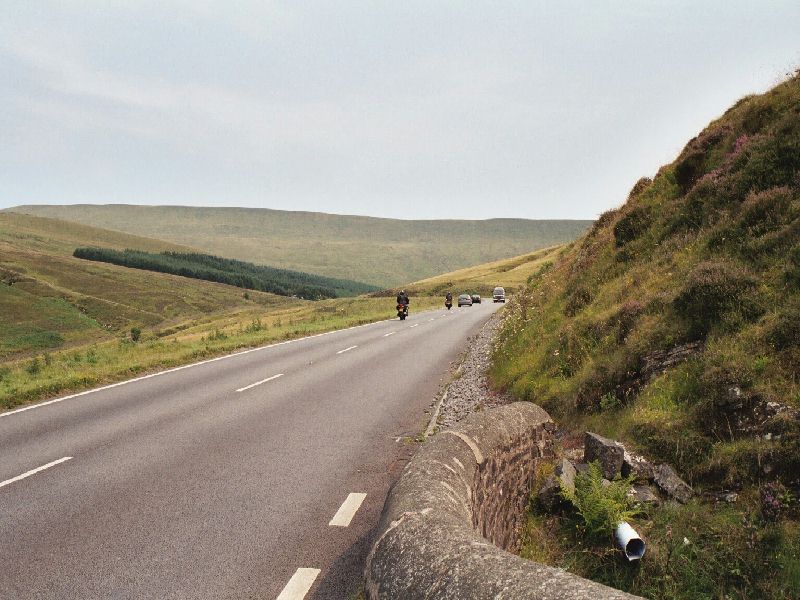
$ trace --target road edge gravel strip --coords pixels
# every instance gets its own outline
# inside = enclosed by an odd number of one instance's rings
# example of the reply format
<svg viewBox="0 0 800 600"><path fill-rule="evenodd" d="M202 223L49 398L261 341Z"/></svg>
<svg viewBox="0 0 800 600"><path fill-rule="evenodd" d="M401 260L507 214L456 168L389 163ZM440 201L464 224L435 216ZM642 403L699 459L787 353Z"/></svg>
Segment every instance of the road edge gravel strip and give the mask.
<svg viewBox="0 0 800 600"><path fill-rule="evenodd" d="M637 597L554 568L521 558L507 551L515 549L519 529L525 517L531 480L538 461L552 456L552 436L555 426L549 415L539 406L526 402L517 402L469 415L455 428L440 433L430 439L409 462L388 495L376 533L376 540L367 559L365 571L365 592L369 600L427 599L432 600L510 599L559 600L630 600Z"/></svg>

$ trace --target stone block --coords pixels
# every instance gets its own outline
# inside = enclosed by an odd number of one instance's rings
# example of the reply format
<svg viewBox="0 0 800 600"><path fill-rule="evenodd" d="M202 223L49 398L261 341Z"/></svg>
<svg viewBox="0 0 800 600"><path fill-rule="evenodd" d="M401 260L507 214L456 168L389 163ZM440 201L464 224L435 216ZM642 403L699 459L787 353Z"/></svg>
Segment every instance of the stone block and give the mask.
<svg viewBox="0 0 800 600"><path fill-rule="evenodd" d="M595 433L590 432L586 432L584 442L584 462L588 463L596 461L600 463L601 470L604 477L611 480L621 474L624 457L624 447L616 441L608 439Z"/></svg>
<svg viewBox="0 0 800 600"><path fill-rule="evenodd" d="M645 458L625 450L623 456L623 464L621 470L622 477L628 477L633 475L637 481L648 482L653 480L655 473L655 466Z"/></svg>
<svg viewBox="0 0 800 600"><path fill-rule="evenodd" d="M685 482L681 479L672 467L666 464L661 464L656 467L654 481L662 491L670 497L675 499L682 503L688 502L692 497L694 493L692 488Z"/></svg>

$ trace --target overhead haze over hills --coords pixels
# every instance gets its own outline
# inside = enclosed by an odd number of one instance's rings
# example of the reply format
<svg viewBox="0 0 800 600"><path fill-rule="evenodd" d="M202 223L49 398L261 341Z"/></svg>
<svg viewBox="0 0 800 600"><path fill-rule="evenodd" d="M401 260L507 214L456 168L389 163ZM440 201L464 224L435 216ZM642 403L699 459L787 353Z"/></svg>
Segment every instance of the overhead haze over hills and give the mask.
<svg viewBox="0 0 800 600"><path fill-rule="evenodd" d="M465 267L522 254L575 239L590 226L591 221L575 220L492 219L483 221L449 220L420 221L248 208L210 208L171 206L111 205L32 205L15 207L10 211L59 219L154 238L192 247L212 254L270 266L385 286L399 285Z"/></svg>

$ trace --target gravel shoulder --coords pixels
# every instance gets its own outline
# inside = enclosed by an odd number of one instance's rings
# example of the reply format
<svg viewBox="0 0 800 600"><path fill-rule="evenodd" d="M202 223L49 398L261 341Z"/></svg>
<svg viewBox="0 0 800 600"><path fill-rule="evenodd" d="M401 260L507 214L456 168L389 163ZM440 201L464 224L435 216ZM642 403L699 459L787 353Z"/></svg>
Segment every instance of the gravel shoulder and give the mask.
<svg viewBox="0 0 800 600"><path fill-rule="evenodd" d="M486 375L489 367L493 340L502 322L502 310L495 313L474 337L469 338L468 343L469 348L464 357L445 393L436 422L438 430L448 429L469 414L491 407L511 402L510 396L491 390Z"/></svg>

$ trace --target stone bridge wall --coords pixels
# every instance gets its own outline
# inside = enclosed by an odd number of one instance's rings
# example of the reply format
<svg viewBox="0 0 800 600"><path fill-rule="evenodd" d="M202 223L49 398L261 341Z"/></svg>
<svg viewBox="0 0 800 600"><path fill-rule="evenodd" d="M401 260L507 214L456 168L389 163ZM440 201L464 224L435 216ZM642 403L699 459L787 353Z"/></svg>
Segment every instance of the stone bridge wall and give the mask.
<svg viewBox="0 0 800 600"><path fill-rule="evenodd" d="M369 600L454 600L489 599L582 600L588 598L599 600L629 600L636 597L573 575L561 570L523 559L506 551L517 549L519 531L524 521L532 478L538 461L552 456L553 421L543 409L530 403L518 402L471 415L456 429L439 433L428 441L408 464L390 492L383 510L376 541L368 558L365 573L365 590Z"/></svg>

